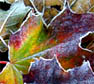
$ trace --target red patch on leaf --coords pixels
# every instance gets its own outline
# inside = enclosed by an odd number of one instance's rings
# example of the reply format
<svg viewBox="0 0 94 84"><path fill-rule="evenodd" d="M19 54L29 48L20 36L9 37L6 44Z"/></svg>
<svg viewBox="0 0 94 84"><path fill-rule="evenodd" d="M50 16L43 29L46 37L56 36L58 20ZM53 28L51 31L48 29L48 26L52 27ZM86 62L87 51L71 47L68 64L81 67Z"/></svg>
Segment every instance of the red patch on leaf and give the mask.
<svg viewBox="0 0 94 84"><path fill-rule="evenodd" d="M92 55L93 53L87 51L82 49L79 45L80 41L80 38L88 32L93 31L94 31L94 14L88 14L90 13L82 14L77 14L73 13L68 9L66 9L66 11L56 18L52 23L50 29L51 32L52 30L51 35L51 37L54 37L51 39L54 39L58 42L56 43L60 43L56 46L51 48L50 49L43 53L45 58L51 58L55 55L56 55L58 59L61 64L65 69L72 68L76 66L80 66L82 64L83 60L85 60L87 57ZM85 58L82 57L85 56Z"/></svg>

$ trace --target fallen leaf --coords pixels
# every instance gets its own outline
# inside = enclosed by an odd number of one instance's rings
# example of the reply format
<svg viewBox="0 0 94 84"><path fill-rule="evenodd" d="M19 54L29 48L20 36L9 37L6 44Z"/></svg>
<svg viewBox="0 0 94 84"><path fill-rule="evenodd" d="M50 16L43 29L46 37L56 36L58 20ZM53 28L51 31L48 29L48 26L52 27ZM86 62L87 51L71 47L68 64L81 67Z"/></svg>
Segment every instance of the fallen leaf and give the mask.
<svg viewBox="0 0 94 84"><path fill-rule="evenodd" d="M40 12L42 15L43 20L45 21L46 25L48 25L51 21L59 12L63 10L64 2L64 0L51 0L53 1L47 0L36 0L32 1L34 0L28 1L30 0L24 0L24 2L25 4L30 6L35 9L35 13ZM37 9L37 10L36 11L36 9Z"/></svg>
<svg viewBox="0 0 94 84"><path fill-rule="evenodd" d="M83 63L81 66L77 67L67 70L67 71L62 68L57 60L57 59L54 58L54 59L49 60L41 58L38 60L38 59L33 63L31 65L29 72L29 74L23 76L24 80L24 82L34 84L50 84L48 83L53 84L77 84L75 83L83 84L87 83L88 84L88 83L93 84L94 82L94 75L92 69L91 69L89 61Z"/></svg>
<svg viewBox="0 0 94 84"><path fill-rule="evenodd" d="M21 73L25 73L24 74L28 73L28 69L30 65L30 63L27 59L26 61L26 57L30 56L30 54L29 50L33 48L32 47L37 40L39 36L40 32L41 34L42 24L42 20L41 22L40 17L33 16L31 15L30 17L29 15L27 20L19 31L11 36L10 39L9 46L10 44L9 48L10 46L9 51L9 59L10 63L9 64L5 66L4 70L0 73L0 83L4 83L3 82L7 84L23 84L23 81L21 77L22 77ZM6 74L8 73L9 75ZM32 60L31 58L30 60ZM4 79L5 78L7 79Z"/></svg>
<svg viewBox="0 0 94 84"><path fill-rule="evenodd" d="M88 32L93 31L94 31L94 24L92 23L94 19L93 18L94 14L87 14L89 13L83 14L77 14L73 13L68 9L66 9L66 11L56 18L53 22L48 30L48 32L43 31L41 31L45 33L42 35L42 39L40 33L37 34L41 37L39 37L35 39L37 40L32 41L35 43L30 43L34 45L27 48L26 47L26 46L22 48L20 49L20 47L23 42L21 40L22 38L19 32L11 37L10 45L11 47L10 53L11 55L12 62L14 62L20 59L22 59L28 56L34 57L38 57L42 56L46 58L51 58L55 55L56 55L59 61L64 68L65 69L67 69L72 68L76 66L80 66L82 63L87 57L92 55L93 53L90 52L83 49L79 46L80 42L80 38ZM38 38L39 38L43 41L40 41L38 44ZM14 38L18 38L16 39L14 41ZM18 51L15 50L18 48ZM25 49L29 49L25 51ZM21 33L23 31L22 29ZM29 45L28 42L27 45ZM23 54L23 52L24 53L24 57ZM33 30L35 31L34 28ZM39 52L42 51L44 52ZM92 21L91 19L92 17ZM35 35L34 37L36 37ZM44 35L44 39L43 38ZM24 48L24 52L23 51ZM45 50L46 49L48 50Z"/></svg>
<svg viewBox="0 0 94 84"><path fill-rule="evenodd" d="M92 33L94 30L94 14L89 13L79 14L74 13L70 11L70 10L67 5L67 7L66 10L59 15L51 24L49 28L47 30L43 25L43 23L40 15L34 15L33 11L31 14L32 15L27 18L26 19L23 25L18 31L11 35L9 43L9 58L10 64L14 64L12 65L23 74L27 74L29 69L30 63L31 62L37 57L38 58L41 56L47 59L51 59L55 56L57 57L57 61L61 64L61 68L62 67L66 70L70 68L74 68L81 65L83 62L83 60L87 60L87 57L91 57L93 54L93 53L88 51L81 48L80 43L81 37L85 35L87 33L91 31ZM66 75L67 73L64 72L64 74L67 79ZM65 77L64 79L61 79L66 82ZM47 81L46 82L44 81L43 83L46 83ZM43 64L42 62L41 66ZM69 77L69 72L68 75ZM42 78L44 78L43 76ZM75 82L74 80L73 82ZM72 82L71 84L73 84ZM6 69L5 70L6 72ZM71 74L70 75L71 77ZM49 81L49 78L48 79ZM40 80L41 82L41 79Z"/></svg>
<svg viewBox="0 0 94 84"><path fill-rule="evenodd" d="M94 5L94 0L74 0L74 4L72 4L71 9L75 12L80 14L89 12ZM68 0L70 1L72 0ZM93 12L92 10L91 12Z"/></svg>
<svg viewBox="0 0 94 84"><path fill-rule="evenodd" d="M54 55L57 56L58 59L61 64L64 68L65 69L67 69L72 68L76 66L80 66L82 64L83 60L85 60L88 56L92 56L93 53L92 53L81 48L79 44L80 44L80 40L82 36L83 36L87 33L91 31L94 31L94 26L93 28L94 24L92 23L94 19L94 17L93 19L94 14L84 13L86 14L76 14L71 12L69 8L67 8L66 11L56 18L53 22L48 30L50 31L50 35L46 46L49 45L49 46L53 44L54 47L49 48L49 49L44 51L37 54L34 54L35 57L36 55L36 57L41 55L42 56L46 58L50 58L49 59L53 57Z"/></svg>
<svg viewBox="0 0 94 84"><path fill-rule="evenodd" d="M69 79L70 84L77 84L75 83L82 84L90 84L88 83L93 84L94 82L94 73L93 75L94 72L93 72L91 67L89 61L87 61L83 63L80 67L75 67L77 68L71 69L69 70L70 76L70 81Z"/></svg>
<svg viewBox="0 0 94 84"><path fill-rule="evenodd" d="M42 48L39 46L41 42L45 40L47 36L46 35L45 31L44 31L42 22L40 16L34 16L31 14L25 23L22 27L21 30L14 34L10 37L10 41L9 44L10 48L9 52L10 60L11 63L15 64L16 67L24 70L26 72L28 72L28 69L30 63L31 62L27 62L26 58L27 60L27 56L28 58L31 57L30 59L31 61L32 57L31 55L40 51L41 51ZM25 70L22 68L26 68L27 70ZM38 46L38 50L37 48Z"/></svg>
<svg viewBox="0 0 94 84"><path fill-rule="evenodd" d="M79 46L80 40L80 38L88 32L93 31L94 31L94 27L93 29L94 24L92 23L93 21L91 20L94 20L93 16L94 16L93 14L85 13L87 14L76 14L71 12L69 8L67 10L55 19L51 25L52 29L51 27L52 31L51 29L53 36L54 34L54 38L56 39L58 43L62 43L58 45L57 46L52 48L46 52L47 53L43 56L45 57L45 56L47 57L48 55L48 58L54 56L54 53L58 58L58 59L62 66L66 69L69 67L71 68L76 66L80 65L80 62L81 64L84 58L82 57L85 56L87 57L92 55L89 55L94 53L91 53L80 48L82 47Z"/></svg>
<svg viewBox="0 0 94 84"><path fill-rule="evenodd" d="M8 63L1 73L0 74L0 84L23 84L22 76L20 72L17 70L13 64Z"/></svg>
<svg viewBox="0 0 94 84"><path fill-rule="evenodd" d="M65 71L64 72L64 68L63 70L59 65L59 64L55 58L50 60L45 59L41 58L40 59L39 61L38 59L33 63L31 64L29 74L23 76L24 80L24 82L30 83L35 84L33 83L38 84L61 84L62 81L64 84L66 84L67 80L69 80L69 78L70 74Z"/></svg>

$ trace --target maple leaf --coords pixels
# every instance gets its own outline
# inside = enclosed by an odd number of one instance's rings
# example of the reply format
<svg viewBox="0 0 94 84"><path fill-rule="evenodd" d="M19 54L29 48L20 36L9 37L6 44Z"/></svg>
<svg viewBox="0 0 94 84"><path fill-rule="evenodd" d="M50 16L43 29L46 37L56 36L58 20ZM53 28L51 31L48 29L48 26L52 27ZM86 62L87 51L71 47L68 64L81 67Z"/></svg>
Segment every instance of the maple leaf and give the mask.
<svg viewBox="0 0 94 84"><path fill-rule="evenodd" d="M89 13L79 14L74 13L70 10L68 5L66 4L67 5L63 11L52 21L48 29L47 30L43 24L41 15L35 15L35 13L33 12L29 13L28 16L24 22L24 23L18 31L11 35L9 43L9 59L10 63L5 66L5 68L0 74L0 81L1 83L6 82L4 83L10 84L9 81L10 80L11 84L13 83L16 84L23 84L22 80L22 76L21 73L23 74L27 74L29 69L30 63L31 62L37 57L38 58L41 56L47 59L52 59L55 55L57 58L57 60L53 63L56 63L59 70L62 71L62 70L58 64L55 62L57 61L62 65L60 66L64 68L62 74L63 72L62 76L66 74L70 74L70 75L70 76L74 77L70 73L71 71L67 73L67 72L64 71L70 68L74 68L81 65L83 62L83 60L87 60L87 57L91 58L90 57L94 54L88 50L83 49L80 45L81 39L81 37L85 35L89 32L92 31L90 32L94 31L94 14ZM12 74L14 80L12 81L10 76L4 80L2 79L7 76L6 73L7 72L10 74ZM20 73L18 74L21 76L15 75L9 71L9 69L16 74ZM54 67L55 68L57 68L51 65L49 65L52 67L52 72ZM51 80L49 78L49 76L53 77L50 75L49 75L47 80ZM41 63L45 63L47 61L45 61ZM42 82L44 83L48 82L46 81ZM44 76L46 74L45 72L43 76ZM88 65L87 63L85 66ZM42 80L40 79L39 79L40 81ZM32 77L31 80L32 82ZM63 80L64 81L65 77ZM19 81L20 78L20 83ZM67 1L66 3L68 3ZM49 62L48 64L50 64ZM39 67L41 67L40 65ZM73 71L75 72L75 70ZM73 74L75 75L75 73ZM43 78L45 77L41 77ZM35 80L37 80L36 78ZM69 80L71 80L70 78ZM80 81L79 79L78 81ZM75 82L74 80L73 82ZM44 71L44 68L43 69ZM84 74L83 75L84 77ZM66 84L66 81L65 82ZM69 75L67 77L68 77Z"/></svg>
<svg viewBox="0 0 94 84"><path fill-rule="evenodd" d="M0 84L23 84L22 77L21 73L19 73L21 72L17 70L13 64L7 63L6 67L4 68L0 75Z"/></svg>
<svg viewBox="0 0 94 84"><path fill-rule="evenodd" d="M49 46L53 44L54 44L54 47L50 48L49 49L34 55L34 56L38 56L40 55L44 57L45 58L52 58L55 54L57 57L57 58L61 64L64 68L64 69L73 68L73 67L81 65L83 61L84 60L88 57L92 56L93 53L87 50L82 49L80 45L80 41L81 37L88 33L88 32L93 31L94 31L94 26L93 28L94 24L92 23L94 19L94 17L93 19L94 14L84 13L86 14L80 14L72 13L68 7L66 10L66 11L56 18L52 23L48 30L49 30L50 34L50 36L48 40L47 45L49 45Z"/></svg>
<svg viewBox="0 0 94 84"><path fill-rule="evenodd" d="M89 61L85 62L83 62L83 63L80 67L76 67L72 69L68 69L67 71L62 68L56 58L54 58L50 60L45 59L41 58L38 60L38 59L33 63L31 65L29 72L29 74L23 76L24 80L24 82L34 84L75 84L77 83L82 84L82 83L84 84L90 82L88 83L93 84L94 82L94 75L92 69L91 69Z"/></svg>
<svg viewBox="0 0 94 84"><path fill-rule="evenodd" d="M35 48L44 40L46 39L42 37L44 36L45 37L46 37L45 33L46 34L43 28L43 26L40 16L36 16L32 15L32 13L30 12L25 22L24 21L24 26L23 24L22 28L12 35L11 35L9 43L9 58L10 64L8 65L12 70L13 71L15 71L15 74L21 73L19 75L22 73L24 74L28 73L29 65L30 67L30 62L31 62L33 57L31 55L40 51L41 49L40 45L39 48L40 50L33 51L33 48ZM6 65L5 68L1 73L0 76L0 82L3 83L3 81L7 84L11 84L9 83L14 84L23 84L22 79L22 78L21 76L19 80L19 77L10 72L9 71L9 68L6 68L7 67ZM6 73L5 72L9 72L10 75L11 74L9 77L4 80L2 78L6 77ZM11 77L11 75L13 75L13 79L14 78L12 82ZM9 82L9 80L11 80L10 83ZM19 81L20 79L20 83Z"/></svg>

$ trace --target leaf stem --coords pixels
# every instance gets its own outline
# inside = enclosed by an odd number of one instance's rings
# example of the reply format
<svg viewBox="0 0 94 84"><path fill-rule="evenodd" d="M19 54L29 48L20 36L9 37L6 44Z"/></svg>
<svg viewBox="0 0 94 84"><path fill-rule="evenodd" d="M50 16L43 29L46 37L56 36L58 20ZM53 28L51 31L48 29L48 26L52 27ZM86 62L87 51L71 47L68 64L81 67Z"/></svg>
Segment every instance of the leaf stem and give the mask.
<svg viewBox="0 0 94 84"><path fill-rule="evenodd" d="M0 61L0 64L7 64L9 62L5 61Z"/></svg>

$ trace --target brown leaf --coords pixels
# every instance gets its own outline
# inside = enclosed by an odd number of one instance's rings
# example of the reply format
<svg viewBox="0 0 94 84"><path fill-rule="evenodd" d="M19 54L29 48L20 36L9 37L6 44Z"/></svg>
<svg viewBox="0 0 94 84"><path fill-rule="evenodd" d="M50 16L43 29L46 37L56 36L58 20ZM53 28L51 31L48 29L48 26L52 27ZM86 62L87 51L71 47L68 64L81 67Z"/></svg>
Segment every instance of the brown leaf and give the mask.
<svg viewBox="0 0 94 84"><path fill-rule="evenodd" d="M51 0L53 1L47 0L36 0L32 1L34 0L28 1L30 0L24 0L24 2L25 4L30 6L35 9L36 8L38 12L39 12L43 13L43 18L47 25L48 24L49 24L53 17L55 17L63 8L64 4L64 0ZM32 5L32 3L33 3L33 4ZM34 8L34 6L35 6L35 7ZM44 9L44 12L43 11Z"/></svg>
<svg viewBox="0 0 94 84"><path fill-rule="evenodd" d="M74 0L74 4L72 4L71 9L75 12L80 14L85 13L90 11L90 10L94 5L94 0ZM70 1L72 0L68 0ZM93 12L93 11L92 10L92 12Z"/></svg>

